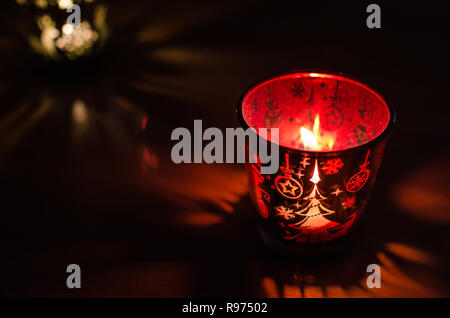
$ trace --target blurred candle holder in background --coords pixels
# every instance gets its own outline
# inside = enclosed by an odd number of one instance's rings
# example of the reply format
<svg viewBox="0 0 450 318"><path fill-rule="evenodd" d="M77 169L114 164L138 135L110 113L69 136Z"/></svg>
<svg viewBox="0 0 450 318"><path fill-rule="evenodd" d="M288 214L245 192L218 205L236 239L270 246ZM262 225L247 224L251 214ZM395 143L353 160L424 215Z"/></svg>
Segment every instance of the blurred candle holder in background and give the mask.
<svg viewBox="0 0 450 318"><path fill-rule="evenodd" d="M18 11L17 17L17 27L30 45L33 51L42 55L52 61L63 62L74 60L89 56L95 52L101 49L108 37L107 16L108 8L105 1L99 0L15 0ZM74 4L79 5L81 10L81 18L80 25L76 27L67 22L68 17L73 13L65 11Z"/></svg>
<svg viewBox="0 0 450 318"><path fill-rule="evenodd" d="M354 226L365 208L381 162L388 133L395 120L395 114L380 95L370 88L346 76L321 73L297 72L269 79L253 87L244 93L238 105L238 116L243 128L279 128L280 168L275 175L260 175L260 163L246 165L249 179L250 195L258 211L259 231L266 245L287 253L307 257L326 255L337 251L346 244L343 239Z"/></svg>

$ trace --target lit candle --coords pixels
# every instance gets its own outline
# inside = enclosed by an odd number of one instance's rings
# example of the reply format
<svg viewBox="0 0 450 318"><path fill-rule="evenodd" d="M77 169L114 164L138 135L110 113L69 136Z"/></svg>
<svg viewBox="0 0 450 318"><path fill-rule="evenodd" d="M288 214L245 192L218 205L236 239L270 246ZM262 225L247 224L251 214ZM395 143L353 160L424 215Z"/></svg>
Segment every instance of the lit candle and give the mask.
<svg viewBox="0 0 450 318"><path fill-rule="evenodd" d="M332 150L334 143L334 138L330 135L322 136L319 131L320 124L320 120L319 115L316 115L314 123L313 130L311 131L304 127L300 127L300 142L302 146L306 150Z"/></svg>
<svg viewBox="0 0 450 318"><path fill-rule="evenodd" d="M259 214L259 230L265 242L270 246L307 253L321 249L334 244L347 234L359 218L365 207L381 161L387 135L394 121L394 113L380 95L367 86L350 78L338 75L320 73L298 72L273 78L258 84L245 92L238 106L239 119L245 128L279 128L280 170L274 175L260 175L259 164L248 164L250 194Z"/></svg>
<svg viewBox="0 0 450 318"><path fill-rule="evenodd" d="M90 1L56 0L51 1L47 0L34 1L32 0L15 1L18 11L17 25L22 26L18 29L29 43L33 51L51 61L60 62L67 62L85 58L100 50L104 45L109 35L107 22L109 1L102 0Z"/></svg>

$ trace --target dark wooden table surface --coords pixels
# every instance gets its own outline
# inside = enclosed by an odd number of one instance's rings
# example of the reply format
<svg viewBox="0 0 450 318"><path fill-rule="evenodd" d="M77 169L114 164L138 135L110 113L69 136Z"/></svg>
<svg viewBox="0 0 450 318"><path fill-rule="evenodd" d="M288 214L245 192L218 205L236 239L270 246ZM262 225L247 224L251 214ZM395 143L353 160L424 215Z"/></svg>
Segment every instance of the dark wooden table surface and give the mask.
<svg viewBox="0 0 450 318"><path fill-rule="evenodd" d="M3 9L0 36L0 290L1 296L126 297L222 296L316 297L450 297L450 234L449 59L447 23L448 5L425 7L382 5L382 30L370 30L365 27L365 7L361 4L322 3L318 4L250 1L176 1L169 4L134 0L111 3L109 14L111 38L102 52L90 62L78 67L69 65L49 66L30 52L17 33L14 20ZM293 260L274 255L263 246L255 230L243 165L174 165L170 159L170 132L177 127L193 127L193 119L202 119L204 127L236 127L235 104L243 90L251 83L281 71L307 68L338 71L357 76L380 90L397 109L399 121L390 141L371 200L356 232L358 245L336 258L312 261ZM82 270L82 289L69 291L66 286L66 265L79 264ZM382 289L366 288L366 266L378 263L382 269Z"/></svg>

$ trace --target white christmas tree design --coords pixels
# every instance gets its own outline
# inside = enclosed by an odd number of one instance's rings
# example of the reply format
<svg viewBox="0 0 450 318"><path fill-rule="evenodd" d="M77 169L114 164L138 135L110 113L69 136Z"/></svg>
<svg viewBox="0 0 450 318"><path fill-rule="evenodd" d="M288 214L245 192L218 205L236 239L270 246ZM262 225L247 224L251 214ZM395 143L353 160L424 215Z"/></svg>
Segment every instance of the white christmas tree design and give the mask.
<svg viewBox="0 0 450 318"><path fill-rule="evenodd" d="M320 180L318 169L317 161L316 159L314 172L312 177L310 180L314 185L313 189L310 194L305 197L305 200L309 201L307 205L303 209L293 212L297 215L304 217L300 222L294 224L288 225L292 228L299 229L315 229L327 227L333 227L339 225L337 222L331 221L324 217L326 215L334 214L336 211L329 209L321 202L327 198L321 194L319 189L318 184Z"/></svg>

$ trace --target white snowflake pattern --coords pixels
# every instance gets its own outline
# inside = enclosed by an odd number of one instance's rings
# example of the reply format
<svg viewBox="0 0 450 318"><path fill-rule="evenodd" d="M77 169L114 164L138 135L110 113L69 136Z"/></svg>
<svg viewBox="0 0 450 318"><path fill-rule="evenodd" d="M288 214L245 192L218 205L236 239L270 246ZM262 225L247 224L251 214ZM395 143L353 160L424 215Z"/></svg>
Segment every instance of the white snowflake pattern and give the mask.
<svg viewBox="0 0 450 318"><path fill-rule="evenodd" d="M295 218L295 213L290 209L283 206L278 206L280 207L276 207L277 212L276 215L282 217L287 220L289 220Z"/></svg>

